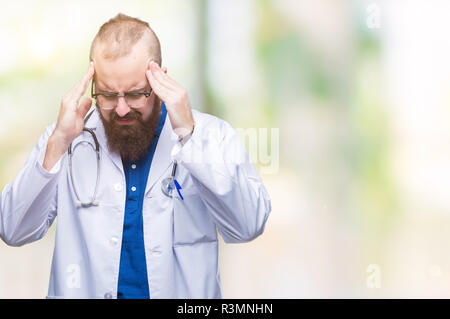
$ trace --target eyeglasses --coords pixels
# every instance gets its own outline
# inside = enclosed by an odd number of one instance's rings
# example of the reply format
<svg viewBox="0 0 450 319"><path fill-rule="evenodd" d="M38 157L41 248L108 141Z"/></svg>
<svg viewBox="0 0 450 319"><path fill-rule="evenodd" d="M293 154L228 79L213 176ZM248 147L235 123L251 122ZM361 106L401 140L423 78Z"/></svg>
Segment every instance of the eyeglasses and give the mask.
<svg viewBox="0 0 450 319"><path fill-rule="evenodd" d="M119 97L124 97L127 104L130 108L138 109L143 107L146 105L148 97L150 97L153 92L150 88L150 92L127 92L120 95L117 93L110 92L94 93L94 80L92 80L91 85L91 97L96 99L98 105L101 109L106 110L111 110L116 108L118 104Z"/></svg>

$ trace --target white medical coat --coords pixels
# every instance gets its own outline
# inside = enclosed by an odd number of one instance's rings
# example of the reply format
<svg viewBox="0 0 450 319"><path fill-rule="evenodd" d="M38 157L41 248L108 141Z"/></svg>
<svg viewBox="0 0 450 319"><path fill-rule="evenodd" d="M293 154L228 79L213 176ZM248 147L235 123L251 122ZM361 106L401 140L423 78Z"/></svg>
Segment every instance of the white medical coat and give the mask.
<svg viewBox="0 0 450 319"><path fill-rule="evenodd" d="M250 160L240 137L228 123L213 116L193 110L196 126L193 134L184 146L180 144L167 117L156 148L149 174L143 202L143 231L150 298L221 298L221 290L218 263L218 232L226 243L248 242L262 233L271 209L270 199L262 182ZM0 236L8 245L19 246L35 241L43 237L57 216L56 240L53 256L48 294L48 298L117 298L117 291L126 195L126 182L120 155L109 152L103 126L97 110L94 106L90 109L95 111L85 126L93 129L100 144L100 176L98 190L99 205L86 208L75 207L76 199L70 177L67 152L49 172L42 167L48 139L57 123L48 126L36 145L23 168L13 182L5 186L2 192L0 204ZM88 200L93 194L97 172L95 152L90 145L82 142L87 141L94 145L91 134L84 132L71 143L75 149L73 157L73 175L81 200ZM181 186L182 201L177 195L170 199L161 192L161 181L171 174L173 160L179 161L176 177Z"/></svg>

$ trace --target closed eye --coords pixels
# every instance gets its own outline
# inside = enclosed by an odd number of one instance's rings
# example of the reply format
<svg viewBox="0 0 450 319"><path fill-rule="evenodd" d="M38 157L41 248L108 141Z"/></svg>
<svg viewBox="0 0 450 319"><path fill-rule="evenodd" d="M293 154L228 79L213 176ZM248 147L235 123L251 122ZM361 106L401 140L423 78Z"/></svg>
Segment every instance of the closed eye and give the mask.
<svg viewBox="0 0 450 319"><path fill-rule="evenodd" d="M107 92L101 92L100 94L105 96L108 97L114 97L118 95L117 93Z"/></svg>
<svg viewBox="0 0 450 319"><path fill-rule="evenodd" d="M139 97L145 92L130 92L125 94L128 96L133 97Z"/></svg>

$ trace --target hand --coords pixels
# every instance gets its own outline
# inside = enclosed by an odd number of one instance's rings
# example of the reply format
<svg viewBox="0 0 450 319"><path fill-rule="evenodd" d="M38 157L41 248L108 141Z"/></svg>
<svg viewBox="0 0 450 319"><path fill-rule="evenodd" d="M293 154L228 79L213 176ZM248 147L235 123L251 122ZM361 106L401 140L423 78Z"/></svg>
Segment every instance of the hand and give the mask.
<svg viewBox="0 0 450 319"><path fill-rule="evenodd" d="M92 100L86 97L79 103L80 99L87 89L88 85L94 74L94 64L91 60L88 71L77 85L63 97L55 130L53 134L66 149L74 139L80 135L84 127L84 117L89 110L92 104Z"/></svg>
<svg viewBox="0 0 450 319"><path fill-rule="evenodd" d="M78 107L79 100L86 90L89 82L94 73L94 65L91 61L88 71L81 81L69 92L63 97L55 130L48 140L46 152L42 166L48 171L50 171L66 151L71 142L78 136L80 135L84 127L84 118L92 104L91 98L84 98Z"/></svg>
<svg viewBox="0 0 450 319"><path fill-rule="evenodd" d="M157 63L151 61L149 64L149 68L146 72L147 79L155 94L165 103L173 131L180 137L183 137L192 132L195 123L193 117L190 105L188 94L186 90L173 80L166 74L166 70L162 70Z"/></svg>

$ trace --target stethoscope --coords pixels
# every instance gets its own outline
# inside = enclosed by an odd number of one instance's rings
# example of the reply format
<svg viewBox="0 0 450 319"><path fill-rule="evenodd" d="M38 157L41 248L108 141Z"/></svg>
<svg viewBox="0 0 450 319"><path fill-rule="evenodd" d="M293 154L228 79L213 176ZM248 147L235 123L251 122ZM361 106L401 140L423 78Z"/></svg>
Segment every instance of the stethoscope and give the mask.
<svg viewBox="0 0 450 319"><path fill-rule="evenodd" d="M171 176L164 179L161 183L161 189L163 193L167 196L171 198L173 198L173 191L176 190L180 198L183 200L183 198L180 191L181 187L178 182L175 178L177 167L177 161L173 161Z"/></svg>
<svg viewBox="0 0 450 319"><path fill-rule="evenodd" d="M92 137L95 143L95 149L92 144L85 140L84 140L79 143L72 149L72 142L69 146L68 151L68 156L70 177L72 185L76 198L75 205L78 207L83 207L98 206L99 202L96 198L97 194L99 181L100 171L100 148L98 140L93 130L89 128L84 127L82 131L88 132ZM74 182L72 164L72 159L73 153L76 147L84 143L87 143L95 150L97 159L97 171L96 182L93 195L90 201L83 201L81 200ZM94 110L85 117L84 124L85 125L95 110Z"/></svg>
<svg viewBox="0 0 450 319"><path fill-rule="evenodd" d="M84 127L82 131L88 132L92 137L96 146L94 146L86 140L80 141L72 150L72 143L69 145L68 152L69 170L72 187L76 197L75 205L78 207L84 207L99 206L100 202L96 199L97 195L100 175L100 148L98 140L93 130L89 128ZM95 150L97 159L97 173L95 186L93 195L89 201L83 201L81 200L74 181L74 177L72 166L72 157L76 147L83 143L87 143ZM176 190L180 198L183 200L183 198L180 191L181 187L178 182L175 178L177 167L177 161L173 161L171 176L164 179L161 183L161 187L162 193L168 197L173 198L174 194L174 190ZM84 124L85 125L95 110L94 110L85 117Z"/></svg>

